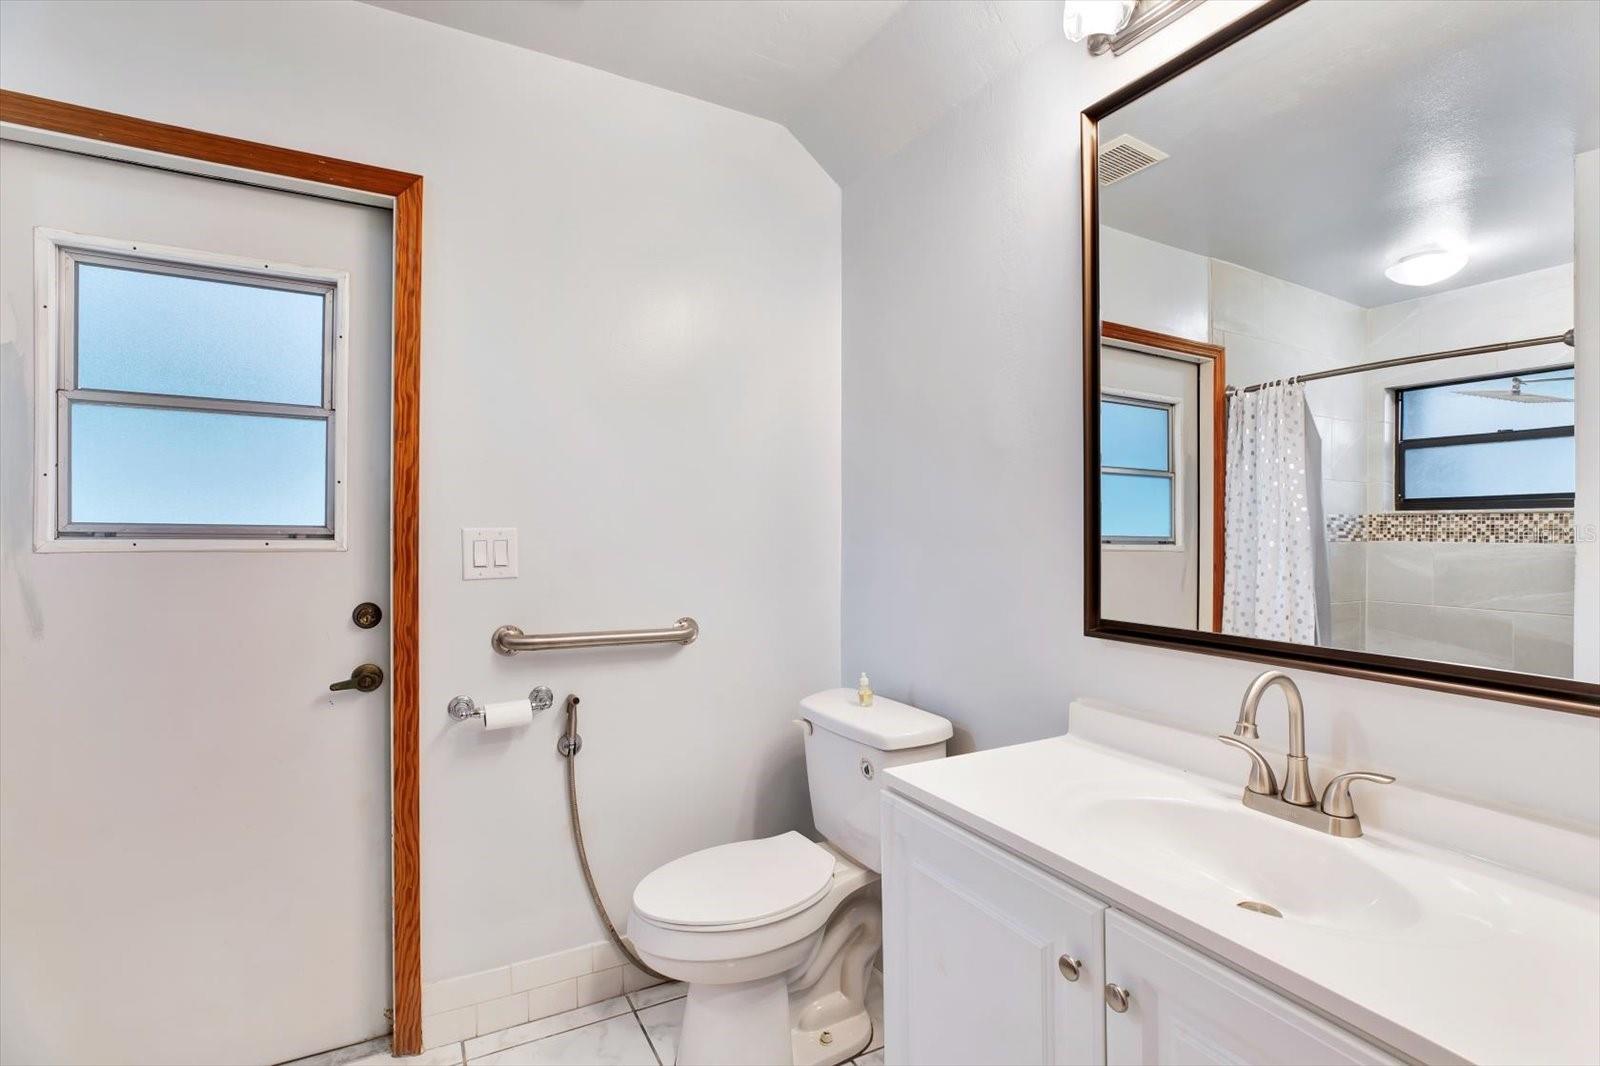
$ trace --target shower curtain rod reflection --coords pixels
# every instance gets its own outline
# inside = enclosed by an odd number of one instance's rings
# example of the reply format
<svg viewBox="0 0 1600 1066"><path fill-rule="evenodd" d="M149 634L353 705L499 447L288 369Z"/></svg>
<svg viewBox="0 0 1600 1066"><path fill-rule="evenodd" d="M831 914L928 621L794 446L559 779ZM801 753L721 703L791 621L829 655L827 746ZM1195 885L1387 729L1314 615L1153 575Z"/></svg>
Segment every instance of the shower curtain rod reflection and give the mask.
<svg viewBox="0 0 1600 1066"><path fill-rule="evenodd" d="M1508 351L1557 343L1574 346L1574 331L1570 329L1563 334L1408 356L1359 364L1306 374L1291 376L1288 380L1305 382L1431 361ZM1272 382L1262 382L1241 389L1231 386L1226 389L1227 393L1252 392L1268 387Z"/></svg>

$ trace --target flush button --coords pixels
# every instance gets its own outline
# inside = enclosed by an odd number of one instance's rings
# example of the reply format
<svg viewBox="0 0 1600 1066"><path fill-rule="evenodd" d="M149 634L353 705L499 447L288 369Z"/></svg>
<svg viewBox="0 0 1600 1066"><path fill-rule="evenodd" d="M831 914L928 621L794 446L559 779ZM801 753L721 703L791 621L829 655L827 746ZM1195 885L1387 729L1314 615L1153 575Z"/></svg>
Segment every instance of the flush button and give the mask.
<svg viewBox="0 0 1600 1066"><path fill-rule="evenodd" d="M875 771L872 765L866 758L862 758L860 762L860 771L862 776L866 779L870 780L874 777Z"/></svg>

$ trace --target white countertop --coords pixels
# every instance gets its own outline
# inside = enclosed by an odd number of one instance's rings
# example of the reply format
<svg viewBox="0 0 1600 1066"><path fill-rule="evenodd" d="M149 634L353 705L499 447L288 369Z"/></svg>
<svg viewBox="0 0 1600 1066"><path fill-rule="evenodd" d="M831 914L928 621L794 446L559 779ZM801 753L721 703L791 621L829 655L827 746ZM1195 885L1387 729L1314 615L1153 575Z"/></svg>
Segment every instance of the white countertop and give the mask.
<svg viewBox="0 0 1600 1066"><path fill-rule="evenodd" d="M1418 1060L1487 1063L1592 1063L1600 1061L1600 899L1448 850L1371 829L1361 839L1341 840L1245 809L1240 802L1245 762L1239 759L1239 783L1228 784L1071 736L899 767L887 772L887 787L1097 894L1118 908L1145 918L1336 1020ZM1294 880L1314 893L1320 869L1348 866L1349 858L1385 886L1404 886L1404 904L1365 910L1359 905L1300 915L1286 905L1281 920L1240 910L1230 895L1257 879L1292 897ZM1173 803L1172 811L1224 826L1234 811L1249 817L1239 826L1260 837L1247 843L1262 855L1258 879L1248 869L1218 876L1171 826L1142 841L1137 823L1107 826L1106 812L1157 810L1148 803ZM1295 870L1264 869L1292 859Z"/></svg>

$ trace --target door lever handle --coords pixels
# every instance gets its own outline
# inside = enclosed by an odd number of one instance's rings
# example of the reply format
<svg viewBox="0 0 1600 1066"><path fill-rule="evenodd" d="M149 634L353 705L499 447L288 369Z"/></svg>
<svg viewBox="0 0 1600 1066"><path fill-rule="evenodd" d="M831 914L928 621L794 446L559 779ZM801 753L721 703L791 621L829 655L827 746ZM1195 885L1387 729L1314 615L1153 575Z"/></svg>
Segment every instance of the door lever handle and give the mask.
<svg viewBox="0 0 1600 1066"><path fill-rule="evenodd" d="M384 673L378 665L371 663L363 663L352 670L349 678L329 685L329 691L355 690L362 692L371 692L380 687L384 679Z"/></svg>

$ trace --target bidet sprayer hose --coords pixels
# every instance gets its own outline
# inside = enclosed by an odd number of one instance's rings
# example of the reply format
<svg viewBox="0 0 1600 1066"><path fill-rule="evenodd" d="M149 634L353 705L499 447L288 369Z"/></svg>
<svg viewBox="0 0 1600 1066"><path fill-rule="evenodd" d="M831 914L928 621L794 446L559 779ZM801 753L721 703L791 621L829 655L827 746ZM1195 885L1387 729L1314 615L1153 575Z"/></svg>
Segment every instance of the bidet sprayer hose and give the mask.
<svg viewBox="0 0 1600 1066"><path fill-rule="evenodd" d="M597 888L587 855L582 833L577 792L575 761L581 744L577 730L579 696L570 693L566 699L566 732L558 749L567 761L566 780L572 834L579 862L593 906L604 927L610 942L634 967L654 977L664 980L669 978L647 965L620 936L608 914Z"/></svg>

